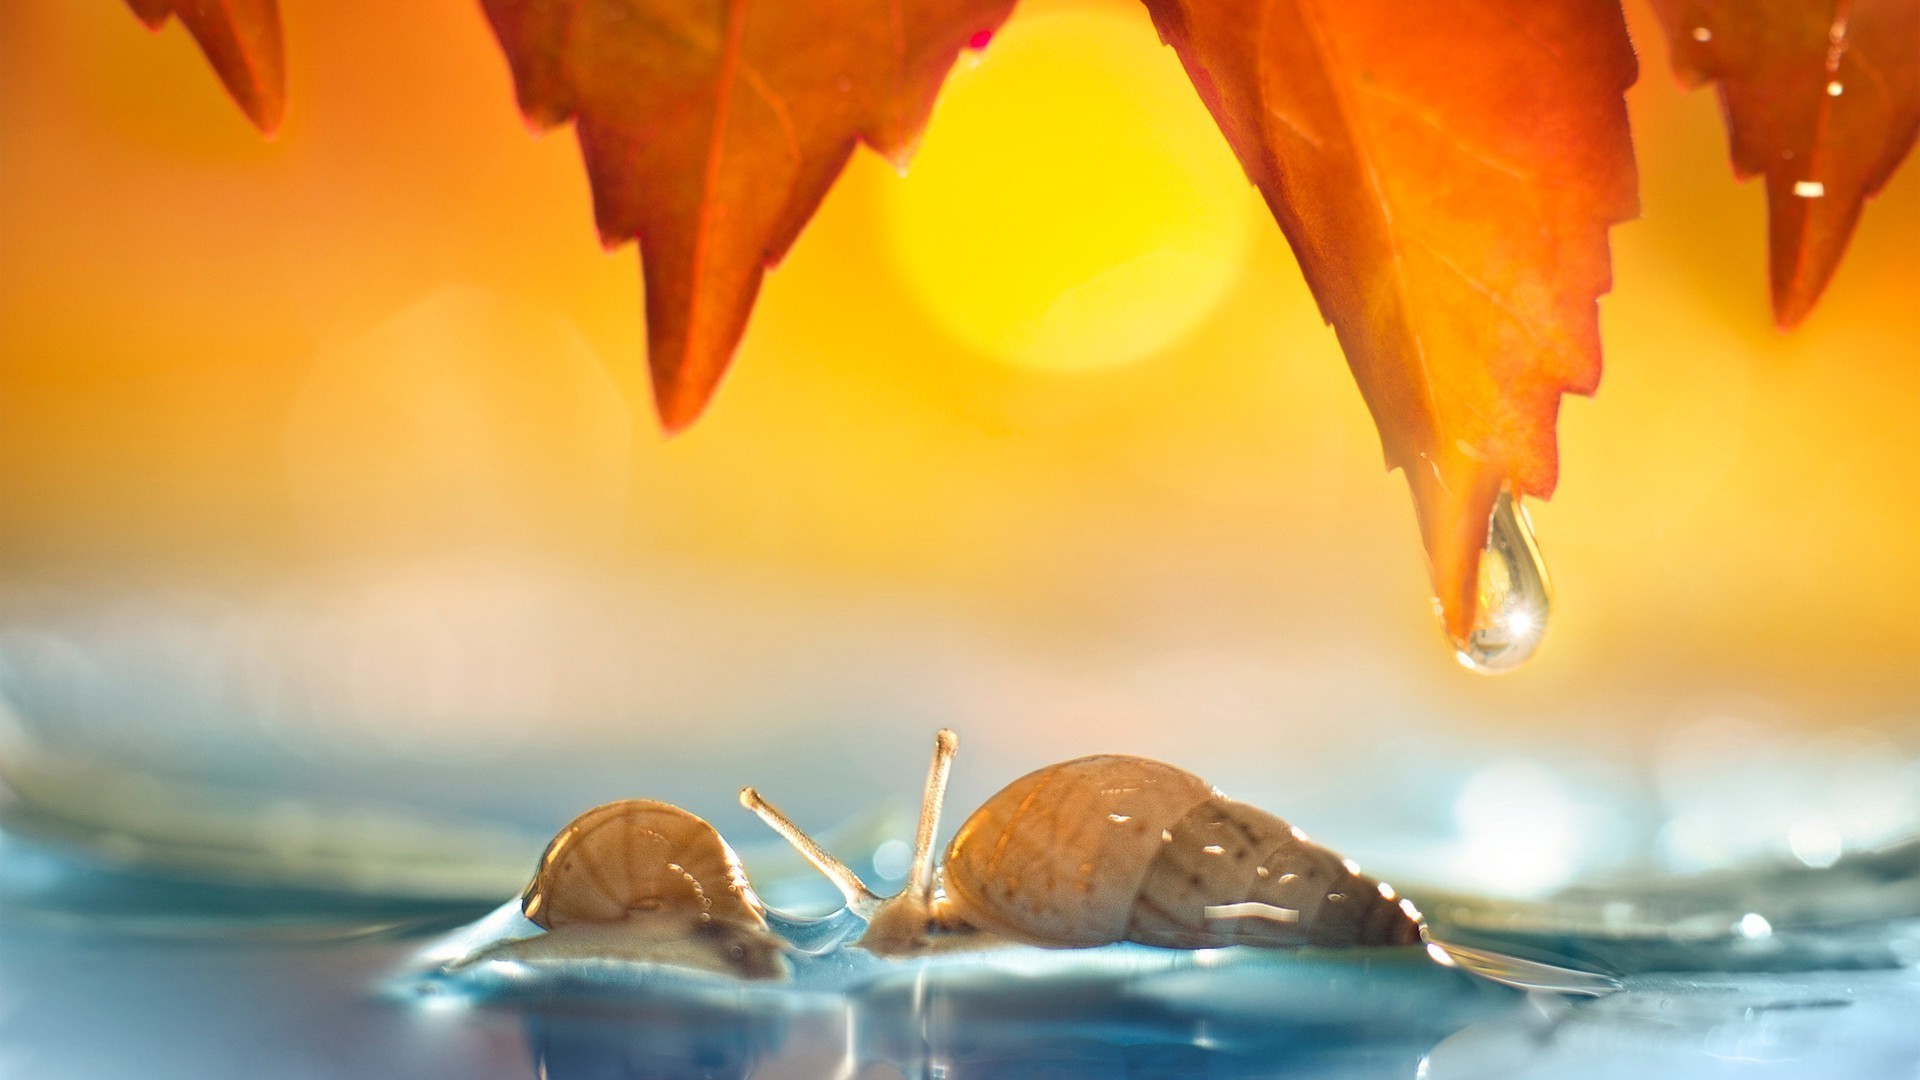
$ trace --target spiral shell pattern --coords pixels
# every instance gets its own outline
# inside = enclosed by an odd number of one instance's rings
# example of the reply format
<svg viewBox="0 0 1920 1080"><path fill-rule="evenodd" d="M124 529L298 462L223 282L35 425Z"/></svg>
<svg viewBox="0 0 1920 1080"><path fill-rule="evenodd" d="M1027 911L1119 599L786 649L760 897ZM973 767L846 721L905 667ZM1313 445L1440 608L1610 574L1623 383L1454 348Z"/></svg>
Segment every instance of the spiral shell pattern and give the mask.
<svg viewBox="0 0 1920 1080"><path fill-rule="evenodd" d="M1188 948L1241 944L1269 947L1312 946L1392 946L1417 944L1420 940L1419 921L1389 886L1361 873L1357 865L1314 843L1283 820L1258 808L1221 797L1194 808L1176 825L1134 899L1126 940L1167 947Z"/></svg>
<svg viewBox="0 0 1920 1080"><path fill-rule="evenodd" d="M559 832L543 853L535 877L522 896L522 913L542 928L552 929L571 924L613 924L644 913L680 914L697 923L720 923L766 928L761 905L749 886L737 856L707 821L674 805L650 800L622 800L588 810Z"/></svg>
<svg viewBox="0 0 1920 1080"><path fill-rule="evenodd" d="M1418 918L1390 889L1273 815L1226 798L1200 778L1162 762L1121 755L1096 755L1036 770L996 794L964 823L946 852L942 883L953 912L970 925L1013 940L1048 947L1091 947L1124 940L1166 947L1403 945L1419 941Z"/></svg>

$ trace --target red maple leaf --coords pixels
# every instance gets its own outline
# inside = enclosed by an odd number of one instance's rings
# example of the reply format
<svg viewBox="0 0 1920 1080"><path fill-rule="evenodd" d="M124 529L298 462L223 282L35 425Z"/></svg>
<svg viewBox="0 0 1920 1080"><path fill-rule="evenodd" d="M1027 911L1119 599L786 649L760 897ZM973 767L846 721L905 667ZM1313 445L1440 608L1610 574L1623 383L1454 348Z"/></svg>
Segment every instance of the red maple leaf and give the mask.
<svg viewBox="0 0 1920 1080"><path fill-rule="evenodd" d="M1417 4L1384 0L1146 0L1164 39L1175 47L1246 170L1263 192L1337 335L1382 435L1388 463L1405 471L1415 496L1436 588L1450 633L1463 638L1475 618L1477 570L1492 507L1502 486L1539 498L1551 494L1557 477L1555 423L1563 392L1591 393L1601 369L1596 298L1611 286L1607 228L1637 211L1635 177L1623 95L1637 71L1620 10L1612 0L1448 0Z"/></svg>
<svg viewBox="0 0 1920 1080"><path fill-rule="evenodd" d="M600 234L609 246L638 238L645 278L649 355L659 413L670 430L698 417L733 356L765 269L782 258L861 139L899 164L912 152L946 74L962 47L981 45L1011 11L1011 0L485 0L483 5L512 66L522 109L533 123L548 127L573 119L591 180Z"/></svg>

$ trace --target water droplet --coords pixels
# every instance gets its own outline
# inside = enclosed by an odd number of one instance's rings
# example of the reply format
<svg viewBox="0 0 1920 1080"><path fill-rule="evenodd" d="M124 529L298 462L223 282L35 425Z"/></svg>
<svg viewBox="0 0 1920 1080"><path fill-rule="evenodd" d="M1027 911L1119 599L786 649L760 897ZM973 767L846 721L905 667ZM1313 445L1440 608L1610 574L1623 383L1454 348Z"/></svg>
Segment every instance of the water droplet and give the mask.
<svg viewBox="0 0 1920 1080"><path fill-rule="evenodd" d="M1490 520L1487 542L1480 562L1475 625L1464 640L1454 640L1458 660L1471 670L1491 674L1509 671L1525 663L1537 650L1547 630L1551 599L1546 570L1526 514L1509 491L1500 492Z"/></svg>

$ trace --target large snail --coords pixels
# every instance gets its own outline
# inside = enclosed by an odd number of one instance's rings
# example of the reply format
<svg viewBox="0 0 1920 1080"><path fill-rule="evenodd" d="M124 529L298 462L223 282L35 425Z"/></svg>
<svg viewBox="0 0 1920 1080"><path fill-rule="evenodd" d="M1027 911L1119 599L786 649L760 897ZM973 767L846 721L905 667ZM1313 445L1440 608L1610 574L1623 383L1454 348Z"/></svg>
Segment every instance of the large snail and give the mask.
<svg viewBox="0 0 1920 1080"><path fill-rule="evenodd" d="M947 848L942 866L933 866L933 842L957 738L944 729L937 737L906 887L895 897L881 898L750 787L741 791L741 800L840 888L850 908L870 923L859 944L875 954L895 955L980 943L980 934L1043 947L1089 947L1124 941L1174 948L1415 945L1423 940L1419 913L1392 890L1276 816L1226 798L1193 774L1153 760L1121 755L1093 755L1038 769L1002 789L965 821Z"/></svg>
<svg viewBox="0 0 1920 1080"><path fill-rule="evenodd" d="M774 978L785 974L784 945L768 928L764 906L754 892L734 851L707 821L675 805L649 800L621 800L586 811L558 833L541 856L535 876L522 895L522 914L550 933L518 944L515 954L546 957L620 957L728 973L753 978Z"/></svg>

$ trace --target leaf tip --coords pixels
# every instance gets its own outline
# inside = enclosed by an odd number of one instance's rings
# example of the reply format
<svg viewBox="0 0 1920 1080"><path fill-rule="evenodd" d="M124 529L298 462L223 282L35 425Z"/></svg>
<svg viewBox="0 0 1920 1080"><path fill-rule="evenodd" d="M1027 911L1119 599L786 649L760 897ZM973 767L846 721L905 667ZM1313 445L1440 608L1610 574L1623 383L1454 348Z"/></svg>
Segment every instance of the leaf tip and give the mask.
<svg viewBox="0 0 1920 1080"><path fill-rule="evenodd" d="M661 430L665 435L670 437L679 435L692 426L699 416L702 408L696 407L690 411L678 411L656 395L656 412Z"/></svg>
<svg viewBox="0 0 1920 1080"><path fill-rule="evenodd" d="M670 436L679 434L691 426L704 412L711 394L686 392L683 385L672 379L662 379L657 373L654 380L654 398L656 413L662 430Z"/></svg>
<svg viewBox="0 0 1920 1080"><path fill-rule="evenodd" d="M237 103L247 117L265 138L272 139L278 136L285 118L285 102L283 93L270 90L265 92L243 95L239 93L234 94Z"/></svg>
<svg viewBox="0 0 1920 1080"><path fill-rule="evenodd" d="M694 365L669 364L650 364L655 409L662 430L669 436L676 435L690 427L703 416L717 388L722 371L707 373L697 370Z"/></svg>
<svg viewBox="0 0 1920 1080"><path fill-rule="evenodd" d="M1817 295L1805 296L1798 293L1783 294L1776 290L1772 298L1775 329L1784 335L1795 330L1811 312L1817 301Z"/></svg>
<svg viewBox="0 0 1920 1080"><path fill-rule="evenodd" d="M1451 461L1444 468L1423 453L1419 462L1404 469L1414 498L1437 606L1447 637L1459 642L1471 634L1479 614L1479 576L1481 556L1487 541L1491 516L1503 482L1495 472L1467 459Z"/></svg>
<svg viewBox="0 0 1920 1080"><path fill-rule="evenodd" d="M1770 225L1769 278L1771 304L1777 329L1784 332L1793 330L1815 309L1837 270L1850 240L1857 203L1835 215L1818 215L1818 208L1802 205L1819 197L1806 194L1807 183L1796 183L1791 195L1769 190L1770 199L1774 204Z"/></svg>
<svg viewBox="0 0 1920 1080"><path fill-rule="evenodd" d="M276 135L284 118L286 98L284 52L277 0L263 0L237 11L210 5L184 6L174 0L129 0L129 7L146 27L157 32L176 15L194 40L233 101L252 124L267 138Z"/></svg>

